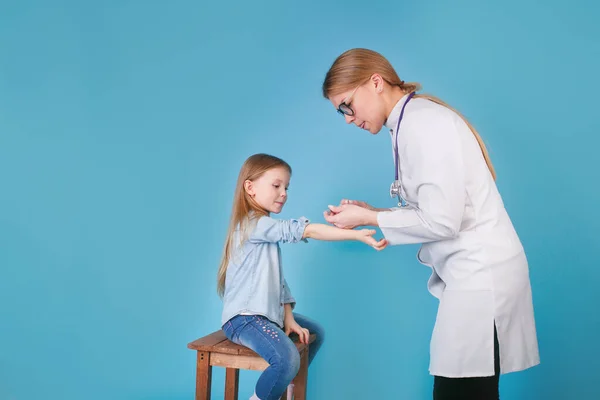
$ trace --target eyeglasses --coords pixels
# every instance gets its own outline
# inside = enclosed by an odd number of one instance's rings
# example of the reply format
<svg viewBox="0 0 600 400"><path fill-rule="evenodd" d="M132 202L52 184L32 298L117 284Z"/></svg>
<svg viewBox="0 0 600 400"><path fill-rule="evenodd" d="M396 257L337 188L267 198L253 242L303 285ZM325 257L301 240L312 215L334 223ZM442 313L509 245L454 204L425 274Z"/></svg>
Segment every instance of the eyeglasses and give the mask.
<svg viewBox="0 0 600 400"><path fill-rule="evenodd" d="M354 89L350 95L346 97L338 107L337 110L338 113L343 116L347 115L348 116L353 116L355 115L355 111L350 106L353 97L358 88L359 88L368 82L371 78L371 76L370 76Z"/></svg>
<svg viewBox="0 0 600 400"><path fill-rule="evenodd" d="M351 102L352 102L352 98L356 91L362 84L358 86L357 86L349 96L345 98L339 106L338 105L337 112L341 115L354 116L355 112L354 111L350 106Z"/></svg>

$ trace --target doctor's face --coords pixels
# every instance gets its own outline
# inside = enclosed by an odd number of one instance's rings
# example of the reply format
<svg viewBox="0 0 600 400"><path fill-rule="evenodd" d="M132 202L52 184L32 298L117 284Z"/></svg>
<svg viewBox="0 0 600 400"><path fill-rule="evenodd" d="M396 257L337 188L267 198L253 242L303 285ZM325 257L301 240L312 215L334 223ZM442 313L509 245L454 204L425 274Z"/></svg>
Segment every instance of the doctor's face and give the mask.
<svg viewBox="0 0 600 400"><path fill-rule="evenodd" d="M379 82L370 78L369 81L348 91L332 96L329 99L340 115L341 114L348 124L352 124L373 134L377 134L381 129L387 117L383 101L383 96L380 95L383 82Z"/></svg>

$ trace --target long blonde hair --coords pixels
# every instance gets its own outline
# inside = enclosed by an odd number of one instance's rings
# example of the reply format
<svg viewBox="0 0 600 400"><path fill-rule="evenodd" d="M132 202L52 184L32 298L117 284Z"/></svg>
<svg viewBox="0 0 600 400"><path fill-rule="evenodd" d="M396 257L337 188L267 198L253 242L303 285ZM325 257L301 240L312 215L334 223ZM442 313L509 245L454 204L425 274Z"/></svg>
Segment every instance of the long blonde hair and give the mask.
<svg viewBox="0 0 600 400"><path fill-rule="evenodd" d="M405 82L401 80L392 66L387 59L377 52L368 49L356 48L347 51L340 55L334 62L327 73L322 86L323 96L328 99L332 96L352 89L364 82L375 73L379 74L388 84L398 87L405 93L415 92L421 89L421 84L414 82ZM496 174L485 144L476 129L470 124L466 118L455 109L436 97L429 95L419 94L415 94L414 98L425 98L443 106L457 113L465 122L475 137L481 149L484 158L494 180L496 179Z"/></svg>
<svg viewBox="0 0 600 400"><path fill-rule="evenodd" d="M292 171L290 165L283 160L277 157L262 153L251 155L246 161L245 161L239 173L235 189L230 222L226 238L221 261L217 276L217 291L220 296L223 296L225 288L226 273L230 258L233 252L235 231L239 229L240 232L244 232L251 215L256 218L267 215L269 213L260 207L250 196L246 191L244 185L247 180L253 181L259 178L266 172L274 168L281 167L286 168L291 175Z"/></svg>

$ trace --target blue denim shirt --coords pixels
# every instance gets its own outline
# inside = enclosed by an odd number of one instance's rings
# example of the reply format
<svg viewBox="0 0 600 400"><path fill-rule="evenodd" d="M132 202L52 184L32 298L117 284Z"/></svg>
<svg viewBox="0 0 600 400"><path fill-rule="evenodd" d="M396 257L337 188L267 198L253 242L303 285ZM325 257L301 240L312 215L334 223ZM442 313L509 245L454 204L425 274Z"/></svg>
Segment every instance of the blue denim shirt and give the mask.
<svg viewBox="0 0 600 400"><path fill-rule="evenodd" d="M223 299L222 325L237 314L253 314L262 315L282 327L284 318L284 304L290 303L295 307L295 301L283 274L281 254L279 243L296 243L302 240L304 230L309 220L303 217L297 219L283 220L275 219L269 216L263 216L258 219L254 219L247 225L246 232L242 232L238 229L234 234L234 246L226 272L225 289Z"/></svg>

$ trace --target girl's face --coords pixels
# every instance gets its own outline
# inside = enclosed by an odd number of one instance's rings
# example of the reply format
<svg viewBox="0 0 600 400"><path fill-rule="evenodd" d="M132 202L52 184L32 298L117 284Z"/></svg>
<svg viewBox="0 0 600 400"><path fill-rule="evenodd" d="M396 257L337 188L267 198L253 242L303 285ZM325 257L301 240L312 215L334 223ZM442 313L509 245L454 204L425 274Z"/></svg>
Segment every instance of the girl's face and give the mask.
<svg viewBox="0 0 600 400"><path fill-rule="evenodd" d="M258 205L268 212L277 214L281 212L284 205L287 199L287 192L290 180L290 174L286 167L276 167L266 171L262 176L252 181L246 180L244 184L245 190L254 200Z"/></svg>

